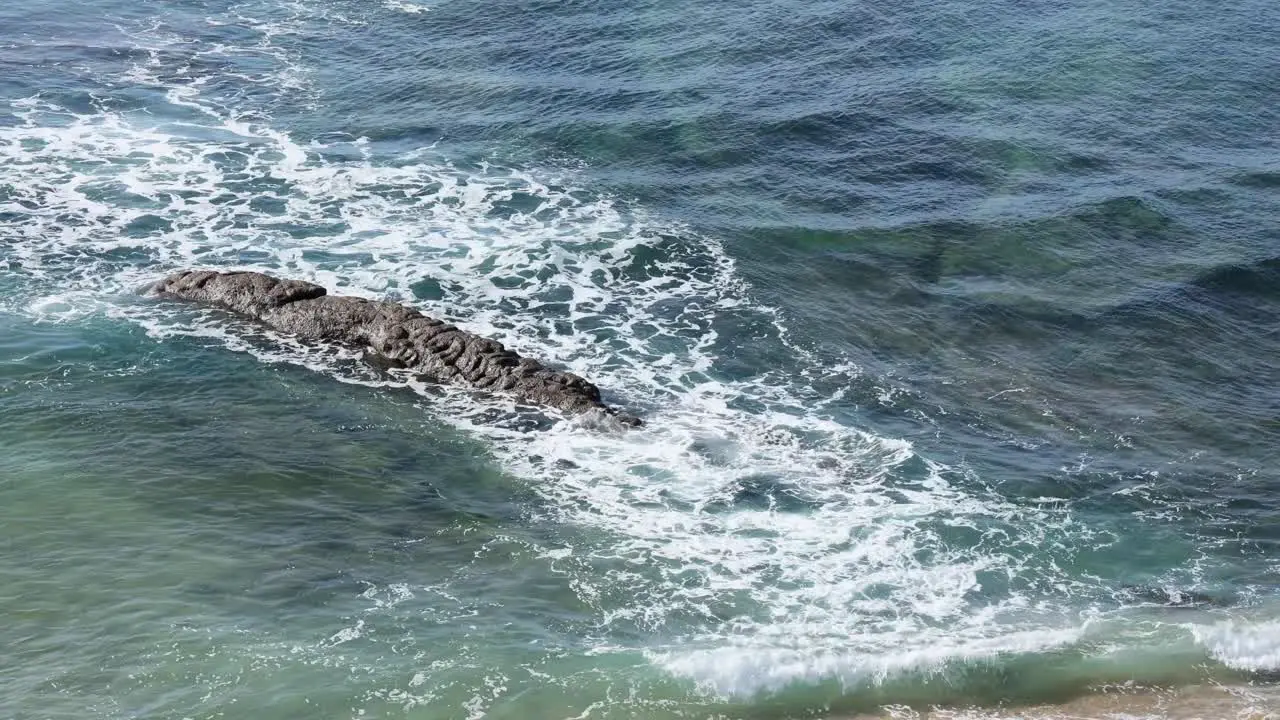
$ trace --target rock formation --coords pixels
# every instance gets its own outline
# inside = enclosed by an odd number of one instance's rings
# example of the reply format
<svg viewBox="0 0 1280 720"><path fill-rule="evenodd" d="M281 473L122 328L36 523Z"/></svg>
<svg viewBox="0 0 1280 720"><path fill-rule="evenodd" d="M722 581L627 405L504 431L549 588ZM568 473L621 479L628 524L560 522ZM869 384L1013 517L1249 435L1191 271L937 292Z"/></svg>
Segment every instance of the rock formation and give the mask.
<svg viewBox="0 0 1280 720"><path fill-rule="evenodd" d="M576 414L597 410L629 426L641 425L640 419L605 406L597 386L574 374L553 370L533 359L521 357L498 342L472 334L397 303L373 301L357 297L328 295L323 287L304 281L284 280L256 272L188 271L172 274L152 286L155 294L216 306L263 322L276 330L310 340L327 341L365 351L370 362L385 368L403 368L427 380L513 395L519 400Z"/></svg>

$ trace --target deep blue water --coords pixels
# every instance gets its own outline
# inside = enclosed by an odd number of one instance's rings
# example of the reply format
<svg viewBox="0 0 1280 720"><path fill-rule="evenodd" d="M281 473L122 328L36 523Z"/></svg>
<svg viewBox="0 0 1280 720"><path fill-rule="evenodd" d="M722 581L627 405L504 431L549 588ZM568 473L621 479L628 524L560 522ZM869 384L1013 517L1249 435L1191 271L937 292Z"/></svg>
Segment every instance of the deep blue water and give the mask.
<svg viewBox="0 0 1280 720"><path fill-rule="evenodd" d="M1280 662L1280 80L1280 7L1271 3L1003 2L514 2L309 0L17 2L0 7L0 618L0 717L818 717L908 707L1057 703L1119 684L1273 686ZM646 416L645 430L613 435L491 398L380 377L343 349L307 346L221 314L145 297L147 283L179 267L255 269L314 280L340 292L400 300L595 380L611 401Z"/></svg>

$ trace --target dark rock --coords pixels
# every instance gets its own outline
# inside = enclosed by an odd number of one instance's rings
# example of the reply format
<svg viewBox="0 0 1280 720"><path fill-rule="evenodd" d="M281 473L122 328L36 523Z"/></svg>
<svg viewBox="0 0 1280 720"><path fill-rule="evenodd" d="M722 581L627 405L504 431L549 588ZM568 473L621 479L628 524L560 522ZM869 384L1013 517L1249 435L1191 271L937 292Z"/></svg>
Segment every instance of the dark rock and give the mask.
<svg viewBox="0 0 1280 720"><path fill-rule="evenodd" d="M1157 604L1172 608L1199 608L1221 606L1227 606L1231 604L1230 599L1217 597L1203 592L1165 587L1138 585L1126 585L1121 588L1123 593L1136 601Z"/></svg>
<svg viewBox="0 0 1280 720"><path fill-rule="evenodd" d="M557 371L507 349L497 341L477 336L397 303L373 301L357 297L328 295L323 287L305 281L285 280L254 272L181 271L165 278L152 287L156 294L220 307L262 321L274 329L306 339L327 341L363 350L366 360L382 369L405 368L427 380L510 394L523 401L575 414L598 411L624 425L639 426L640 419L605 406L596 386L575 374Z"/></svg>

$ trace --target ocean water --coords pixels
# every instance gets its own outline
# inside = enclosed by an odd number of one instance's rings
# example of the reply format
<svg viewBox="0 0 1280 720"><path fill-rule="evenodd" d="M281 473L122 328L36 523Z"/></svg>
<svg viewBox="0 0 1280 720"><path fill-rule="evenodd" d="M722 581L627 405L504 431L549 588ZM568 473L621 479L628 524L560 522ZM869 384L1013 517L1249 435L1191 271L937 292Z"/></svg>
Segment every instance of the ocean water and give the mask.
<svg viewBox="0 0 1280 720"><path fill-rule="evenodd" d="M1118 711L1107 693L1133 698L1127 716L1280 711L1280 135L1280 6L1269 2L944 0L932 3L378 0L12 0L0 9L0 718L804 718L941 712L970 718L1035 706L1035 718ZM182 267L254 269L321 282L336 292L400 300L598 382L609 401L647 418L642 430L613 434L496 399L376 375L348 351L299 343L221 313L145 297L148 282ZM1208 701L1191 689L1221 686L1243 704Z"/></svg>

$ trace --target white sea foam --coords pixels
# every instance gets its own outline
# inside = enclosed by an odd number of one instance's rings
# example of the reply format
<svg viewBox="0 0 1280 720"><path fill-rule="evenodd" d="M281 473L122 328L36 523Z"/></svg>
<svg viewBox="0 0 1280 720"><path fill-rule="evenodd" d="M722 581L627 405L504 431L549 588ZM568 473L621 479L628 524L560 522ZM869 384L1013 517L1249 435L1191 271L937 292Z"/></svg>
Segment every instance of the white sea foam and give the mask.
<svg viewBox="0 0 1280 720"><path fill-rule="evenodd" d="M1071 519L1062 509L1017 507L978 489L963 472L921 458L910 444L852 428L825 410L840 394L816 392L806 378L857 371L823 366L789 343L780 313L755 303L720 243L552 175L497 167L458 168L430 149L392 155L357 137L305 142L209 88L235 70L166 64L160 44L191 45L190 39L140 33L153 51L130 75L130 83L165 91L177 121L154 113L74 112L36 96L11 108L19 122L0 126L0 226L9 240L0 252L30 288L22 310L49 321L69 321L89 307L141 324L158 338L193 334L270 361L304 364L349 382L410 386L433 397L428 410L491 441L496 458L550 501L550 517L582 531L548 556L606 626L664 639L639 647L660 665L720 694L749 694L815 678L876 679L953 660L1039 650L1070 642L1080 621L1017 592L986 589L983 578L1022 579L1067 595L1074 589L1062 573L1030 566L1032 551ZM425 310L590 377L621 403L642 410L649 426L626 434L601 433L568 421L531 434L494 418L512 406L352 370L353 354L306 346L209 313L139 301L135 291L165 272L182 267L246 268L311 279L342 293L413 300ZM722 367L740 349L723 328L751 326L750 342L787 350L795 366L736 377ZM287 65L294 60L275 43L288 24L258 22L259 45L194 49L230 58L245 49ZM282 75L236 73L237 82L273 85ZM329 639L336 645L360 637L363 621Z"/></svg>
<svg viewBox="0 0 1280 720"><path fill-rule="evenodd" d="M1198 643L1205 648L1214 659L1231 668L1251 672L1271 672L1280 671L1280 620L1264 621L1228 621L1209 626L1192 626L1192 631Z"/></svg>
<svg viewBox="0 0 1280 720"><path fill-rule="evenodd" d="M906 673L931 675L943 674L951 664L993 660L1002 656L1046 651L1076 642L1082 635L1083 629L1050 631L1026 631L969 638L955 637L927 646L911 644L896 652L839 652L803 647L748 648L729 646L708 650L664 655L659 660L673 670L693 678L708 691L731 696L750 696L765 691L778 691L791 685L834 679L844 687L853 689L880 683Z"/></svg>
<svg viewBox="0 0 1280 720"><path fill-rule="evenodd" d="M402 0L386 0L383 5L389 9L409 14L418 15L426 12L431 9L425 5L409 2Z"/></svg>

